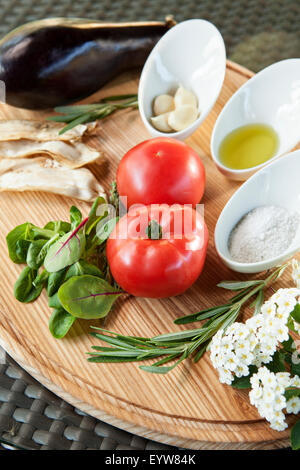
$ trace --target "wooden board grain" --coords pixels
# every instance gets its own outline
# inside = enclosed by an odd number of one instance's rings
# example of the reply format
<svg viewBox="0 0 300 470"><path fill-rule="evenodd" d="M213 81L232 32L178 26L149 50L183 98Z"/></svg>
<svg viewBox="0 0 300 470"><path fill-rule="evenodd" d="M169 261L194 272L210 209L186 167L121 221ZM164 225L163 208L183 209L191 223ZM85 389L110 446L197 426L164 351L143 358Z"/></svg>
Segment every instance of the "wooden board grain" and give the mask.
<svg viewBox="0 0 300 470"><path fill-rule="evenodd" d="M1 274L0 311L0 343L15 360L48 388L87 413L121 428L163 442L188 448L230 448L243 449L284 447L288 445L288 430L281 433L272 430L249 403L248 394L220 384L207 353L197 365L188 360L166 376L154 375L141 371L135 363L123 364L91 364L86 361L86 354L97 341L89 335L90 325L97 325L98 321L77 321L68 336L62 340L54 340L48 330L48 321L50 314L45 293L33 304L20 304L13 298L13 285L22 267L14 264L8 259L5 236L15 225L28 221L41 226L51 219L67 219L70 205L76 203L85 215L89 210L88 204L45 193L1 193L0 198L0 252ZM227 201L240 184L230 181L220 174L211 160L209 146L211 132L215 121L222 108L234 91L252 76L251 72L228 61L224 85L217 103L199 130L187 141L200 155L206 168L207 184L203 201L206 221L210 234L210 242L204 272L196 283L186 294L172 298L159 300L129 297L119 301L107 319L106 328L126 334L149 336L186 328L190 326L176 326L172 323L175 318L224 301L227 297L226 293L215 287L219 280L244 277L228 270L217 257L213 244L214 228L219 214ZM129 148L149 137L136 111L124 111L100 124L97 136L90 138L90 144L105 151L106 161L100 164L94 164L91 169L107 189L114 178L119 160ZM138 83L137 75L131 74L122 77L88 100L92 101L104 95L136 92ZM0 118L43 118L50 113L36 113L1 105ZM280 282L284 283L289 277L288 273Z"/></svg>

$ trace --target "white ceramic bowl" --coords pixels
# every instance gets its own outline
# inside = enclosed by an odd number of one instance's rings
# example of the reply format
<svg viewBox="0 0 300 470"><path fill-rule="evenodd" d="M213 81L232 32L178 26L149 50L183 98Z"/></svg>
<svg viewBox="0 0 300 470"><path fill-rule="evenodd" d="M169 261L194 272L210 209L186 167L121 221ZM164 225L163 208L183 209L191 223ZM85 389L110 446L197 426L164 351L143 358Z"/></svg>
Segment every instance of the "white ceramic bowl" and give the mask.
<svg viewBox="0 0 300 470"><path fill-rule="evenodd" d="M218 117L214 127L211 139L211 154L219 170L227 177L238 180L244 180L279 156L291 150L300 141L300 59L289 59L275 63L261 71L243 85L229 100ZM272 126L279 136L279 145L276 155L263 164L248 169L236 170L228 168L221 163L219 157L219 148L224 137L237 128L251 123L255 124L260 123Z"/></svg>
<svg viewBox="0 0 300 470"><path fill-rule="evenodd" d="M139 108L141 117L150 134L154 137L172 137L182 140L186 138L196 130L211 110L219 95L224 79L226 67L226 53L223 39L217 28L208 21L199 19L192 19L180 23L170 29L158 42L150 54L142 71L139 84L138 97ZM165 133L156 130L149 121L153 114L152 109L153 100L157 96L164 93L175 92L180 85L191 91L197 96L198 102L199 116L197 120L187 128L179 132Z"/></svg>
<svg viewBox="0 0 300 470"><path fill-rule="evenodd" d="M295 237L289 248L279 256L268 260L254 263L242 263L234 261L230 255L228 247L228 240L231 232L234 227L243 216L251 210L259 206L268 205L273 205L287 208L291 213L296 212L300 213L300 186L299 182L300 168L300 150L296 150L275 161L258 172L254 175L238 189L227 203L220 215L215 228L215 247L219 256L228 267L235 271L243 273L257 273L273 267L282 263L300 250L300 226Z"/></svg>

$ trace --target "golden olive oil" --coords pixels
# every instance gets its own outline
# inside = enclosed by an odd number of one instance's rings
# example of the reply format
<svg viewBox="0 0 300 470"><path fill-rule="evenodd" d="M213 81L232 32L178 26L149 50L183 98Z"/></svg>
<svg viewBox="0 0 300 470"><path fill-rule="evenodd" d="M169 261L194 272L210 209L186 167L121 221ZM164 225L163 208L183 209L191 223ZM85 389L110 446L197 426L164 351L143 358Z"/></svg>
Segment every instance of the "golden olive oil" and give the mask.
<svg viewBox="0 0 300 470"><path fill-rule="evenodd" d="M262 164L274 156L278 148L279 141L278 136L274 129L270 126L263 124L250 124L237 128L226 136L221 143L219 149L219 157L222 164L228 168L237 169L247 169Z"/></svg>

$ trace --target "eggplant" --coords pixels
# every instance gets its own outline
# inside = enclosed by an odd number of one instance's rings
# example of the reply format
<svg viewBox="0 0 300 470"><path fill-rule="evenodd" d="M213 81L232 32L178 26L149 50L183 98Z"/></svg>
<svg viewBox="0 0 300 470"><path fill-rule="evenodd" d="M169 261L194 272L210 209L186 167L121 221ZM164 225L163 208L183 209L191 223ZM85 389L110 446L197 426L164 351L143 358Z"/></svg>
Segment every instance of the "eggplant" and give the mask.
<svg viewBox="0 0 300 470"><path fill-rule="evenodd" d="M154 46L162 36L175 23L171 17L164 22L128 23L120 23L110 24L78 19L56 18L31 22L17 28L4 37L0 42L0 79L5 83L6 93L6 103L16 107L25 108L32 110L50 108L80 100L99 90L103 85L123 72L135 68L141 67Z"/></svg>

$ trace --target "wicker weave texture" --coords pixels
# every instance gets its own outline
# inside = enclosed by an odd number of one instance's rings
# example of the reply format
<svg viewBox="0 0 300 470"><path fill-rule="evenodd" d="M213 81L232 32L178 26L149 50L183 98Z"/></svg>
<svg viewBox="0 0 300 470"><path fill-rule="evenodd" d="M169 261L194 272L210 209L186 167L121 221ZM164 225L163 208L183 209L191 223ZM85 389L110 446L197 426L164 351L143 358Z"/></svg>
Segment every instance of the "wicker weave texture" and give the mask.
<svg viewBox="0 0 300 470"><path fill-rule="evenodd" d="M166 0L162 2L158 0L82 0L78 2L71 0L61 0L57 2L49 0L0 0L0 36L5 34L10 30L26 22L47 17L82 17L107 21L163 20L166 15L173 14L176 20L180 21L191 18L204 18L214 23L220 30L224 38L229 58L257 71L273 62L284 58L300 56L300 0L186 0L182 2L174 0Z"/></svg>
<svg viewBox="0 0 300 470"><path fill-rule="evenodd" d="M43 450L86 450L90 449L103 450L115 449L120 450L153 450L168 449L169 447L125 432L85 414L68 404L46 389L6 356L5 364L0 364L0 438L21 448Z"/></svg>

